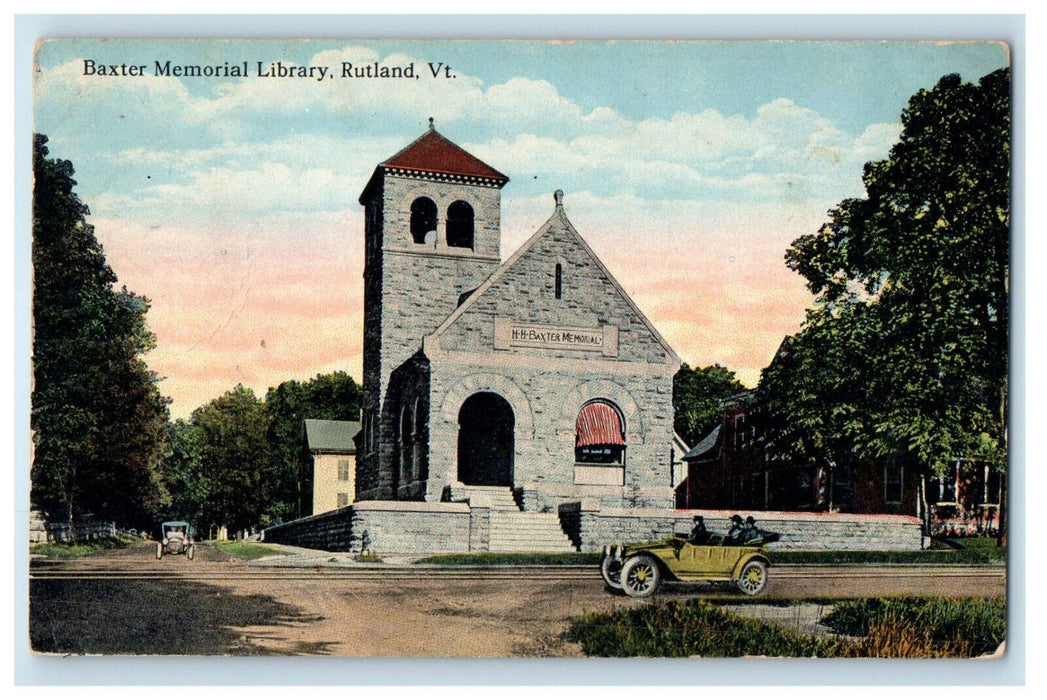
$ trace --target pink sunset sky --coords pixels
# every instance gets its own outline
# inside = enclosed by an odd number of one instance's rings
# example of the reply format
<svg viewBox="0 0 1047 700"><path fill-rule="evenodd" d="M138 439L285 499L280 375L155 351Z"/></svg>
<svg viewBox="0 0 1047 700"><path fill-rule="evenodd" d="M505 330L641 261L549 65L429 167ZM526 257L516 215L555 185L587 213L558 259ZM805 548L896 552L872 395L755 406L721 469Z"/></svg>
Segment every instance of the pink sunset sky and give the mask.
<svg viewBox="0 0 1047 700"><path fill-rule="evenodd" d="M422 134L431 116L442 134L511 178L502 192L502 258L509 257L552 213L554 189L565 190L565 210L575 226L683 360L692 366L725 365L752 387L784 337L799 330L812 298L782 258L793 239L817 230L835 203L864 194L861 177L863 163L885 157L900 134L899 116L909 95L955 70L972 80L1007 62L1006 47L990 43L846 42L594 42L590 43L468 42L107 41L74 40L43 43L36 53L34 129L48 136L51 156L72 160L82 200L120 283L152 300L148 321L158 345L146 358L171 400L172 417L182 417L240 383L261 395L281 382L344 369L361 380L363 221L357 198L376 165ZM180 66L298 65L330 67L326 80L272 80L255 75L188 77L156 72L158 57ZM343 64L417 67L418 79L362 81L335 77ZM141 76L102 79L85 73L85 62L145 65ZM428 64L454 65L454 70L431 76Z"/></svg>

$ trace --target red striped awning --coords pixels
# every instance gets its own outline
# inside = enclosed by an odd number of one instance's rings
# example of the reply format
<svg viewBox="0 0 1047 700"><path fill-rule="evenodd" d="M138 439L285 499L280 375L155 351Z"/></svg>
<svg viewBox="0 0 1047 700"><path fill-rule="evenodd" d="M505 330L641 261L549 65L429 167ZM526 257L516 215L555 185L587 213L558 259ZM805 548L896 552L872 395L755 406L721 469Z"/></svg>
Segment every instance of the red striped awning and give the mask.
<svg viewBox="0 0 1047 700"><path fill-rule="evenodd" d="M616 410L608 404L602 403L592 403L583 407L576 420L576 447L584 447L602 445L610 445L625 446L625 442L620 418Z"/></svg>

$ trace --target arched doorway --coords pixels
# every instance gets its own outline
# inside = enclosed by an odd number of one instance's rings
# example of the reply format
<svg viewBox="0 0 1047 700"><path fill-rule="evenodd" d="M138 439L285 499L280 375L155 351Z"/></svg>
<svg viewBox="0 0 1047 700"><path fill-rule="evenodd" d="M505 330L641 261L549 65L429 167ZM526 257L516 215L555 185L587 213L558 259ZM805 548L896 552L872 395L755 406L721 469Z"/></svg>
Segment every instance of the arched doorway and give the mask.
<svg viewBox="0 0 1047 700"><path fill-rule="evenodd" d="M459 412L458 455L458 478L463 484L489 486L512 486L514 447L514 416L511 406L503 397L491 392L481 392L472 395L463 403Z"/></svg>

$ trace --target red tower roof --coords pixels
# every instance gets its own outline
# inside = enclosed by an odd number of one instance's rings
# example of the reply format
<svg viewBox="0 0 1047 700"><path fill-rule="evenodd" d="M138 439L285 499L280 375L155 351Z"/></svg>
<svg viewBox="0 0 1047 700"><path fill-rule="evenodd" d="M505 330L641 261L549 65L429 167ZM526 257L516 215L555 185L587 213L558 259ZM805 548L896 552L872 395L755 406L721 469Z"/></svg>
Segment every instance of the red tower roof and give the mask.
<svg viewBox="0 0 1047 700"><path fill-rule="evenodd" d="M506 176L488 165L438 133L431 124L429 130L419 138L379 165L388 169L399 169L495 180L503 183L509 181Z"/></svg>
<svg viewBox="0 0 1047 700"><path fill-rule="evenodd" d="M429 130L423 135L388 159L379 164L360 197L361 205L369 197L381 172L390 172L396 174L416 173L430 175L443 180L462 181L470 183L501 188L508 182L509 178L447 139L436 131L430 118Z"/></svg>

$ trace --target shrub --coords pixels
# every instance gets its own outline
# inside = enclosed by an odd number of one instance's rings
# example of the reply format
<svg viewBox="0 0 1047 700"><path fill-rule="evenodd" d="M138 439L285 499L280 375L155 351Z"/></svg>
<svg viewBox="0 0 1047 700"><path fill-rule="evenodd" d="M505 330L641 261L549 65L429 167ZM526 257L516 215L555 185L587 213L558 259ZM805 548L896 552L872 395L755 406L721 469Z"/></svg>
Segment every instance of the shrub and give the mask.
<svg viewBox="0 0 1047 700"><path fill-rule="evenodd" d="M998 598L883 598L840 601L821 621L839 634L867 637L883 636L885 628L903 629L926 635L937 646L954 651L952 655L967 656L993 653L1006 637L1006 602Z"/></svg>
<svg viewBox="0 0 1047 700"><path fill-rule="evenodd" d="M821 620L835 631L850 638L804 634L789 628L732 613L703 600L649 604L607 613L587 613L576 620L565 633L565 639L580 643L585 654L592 656L619 657L632 656L665 657L695 656L714 657L769 656L776 657L909 658L969 657L993 652L1004 639L1006 615L1004 601L996 599L911 598L907 599L866 599L836 602L835 609Z"/></svg>
<svg viewBox="0 0 1047 700"><path fill-rule="evenodd" d="M581 643L584 653L594 656L640 656L663 657L698 656L712 657L765 656L819 657L834 656L839 640L803 634L781 626L734 614L704 601L693 601L684 603L651 604L608 614L590 613L579 618L566 633L567 639Z"/></svg>

